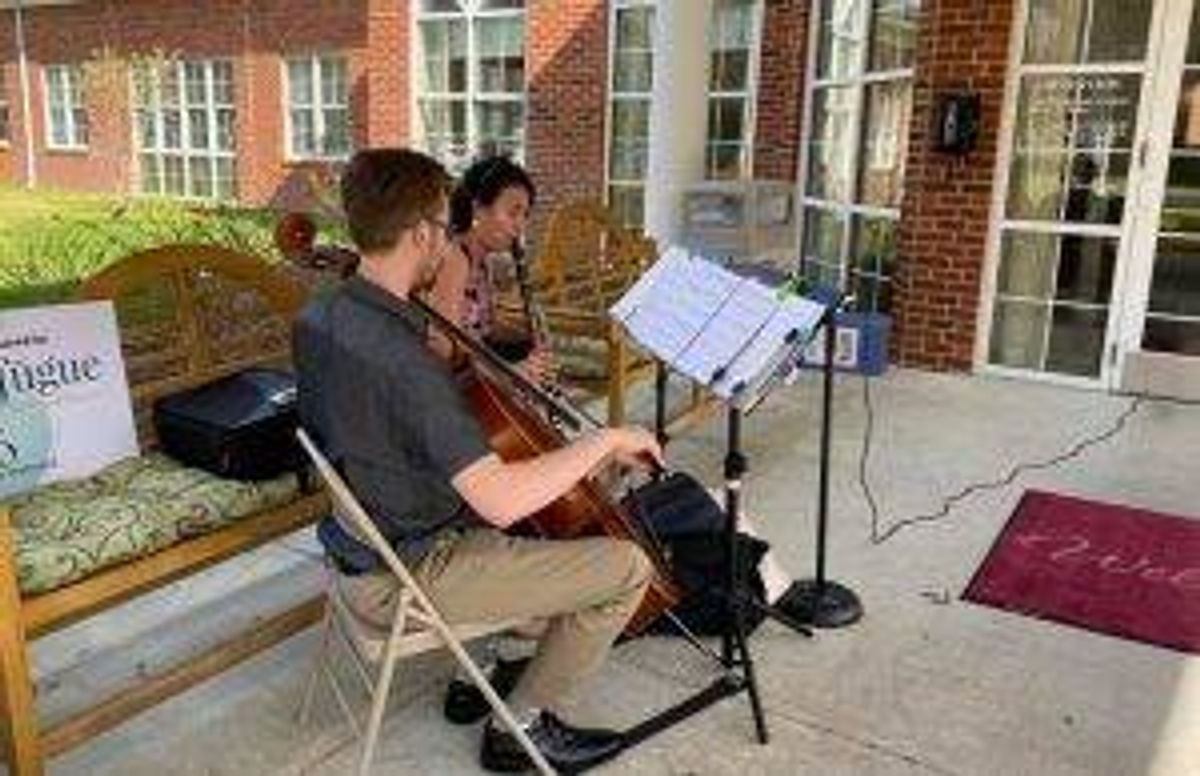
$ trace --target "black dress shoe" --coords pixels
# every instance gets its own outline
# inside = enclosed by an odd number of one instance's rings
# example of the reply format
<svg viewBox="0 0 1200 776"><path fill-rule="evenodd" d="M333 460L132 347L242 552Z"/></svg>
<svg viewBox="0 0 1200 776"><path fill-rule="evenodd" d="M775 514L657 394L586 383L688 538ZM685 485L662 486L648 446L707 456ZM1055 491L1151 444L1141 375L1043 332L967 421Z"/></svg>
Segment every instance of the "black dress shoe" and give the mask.
<svg viewBox="0 0 1200 776"><path fill-rule="evenodd" d="M549 712L543 711L527 730L528 736L554 769L564 774L575 774L608 760L620 752L624 745L623 735L615 731L599 729L578 728L568 725ZM525 771L533 767L532 761L513 735L493 721L485 727L480 758L481 766L488 771L509 773Z"/></svg>
<svg viewBox="0 0 1200 776"><path fill-rule="evenodd" d="M454 679L448 685L444 703L444 716L450 722L463 725L472 724L481 720L490 713L491 708L482 692L472 682ZM511 661L498 660L489 677L489 681L500 697L505 699L511 693L530 661L530 657Z"/></svg>

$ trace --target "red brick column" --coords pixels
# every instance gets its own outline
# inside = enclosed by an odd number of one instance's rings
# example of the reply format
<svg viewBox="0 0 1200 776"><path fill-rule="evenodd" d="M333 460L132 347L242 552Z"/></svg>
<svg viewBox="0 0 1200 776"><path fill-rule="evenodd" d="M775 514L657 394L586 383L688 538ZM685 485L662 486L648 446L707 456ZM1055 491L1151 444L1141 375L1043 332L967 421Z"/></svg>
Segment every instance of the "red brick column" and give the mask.
<svg viewBox="0 0 1200 776"><path fill-rule="evenodd" d="M406 0L368 0L367 37L364 59L367 83L365 104L362 108L366 122L366 139L371 146L391 146L408 144L410 136L410 84L416 73L410 73L410 2Z"/></svg>
<svg viewBox="0 0 1200 776"><path fill-rule="evenodd" d="M793 181L797 178L807 57L807 47L810 3L806 0L780 0L765 3L761 36L754 147L754 177Z"/></svg>
<svg viewBox="0 0 1200 776"><path fill-rule="evenodd" d="M601 198L604 194L604 165L606 100L608 76L608 21L606 0L561 0L527 3L526 32L526 63L527 73L526 160L539 190L533 230L535 238L557 205L583 197Z"/></svg>
<svg viewBox="0 0 1200 776"><path fill-rule="evenodd" d="M898 243L899 261L895 278L893 355L903 364L939 370L966 370L971 369L996 163L998 135L1014 15L1012 0L942 0L926 7L919 34L909 152ZM952 91L978 92L982 101L982 126L976 150L962 157L935 152L930 138L937 95Z"/></svg>

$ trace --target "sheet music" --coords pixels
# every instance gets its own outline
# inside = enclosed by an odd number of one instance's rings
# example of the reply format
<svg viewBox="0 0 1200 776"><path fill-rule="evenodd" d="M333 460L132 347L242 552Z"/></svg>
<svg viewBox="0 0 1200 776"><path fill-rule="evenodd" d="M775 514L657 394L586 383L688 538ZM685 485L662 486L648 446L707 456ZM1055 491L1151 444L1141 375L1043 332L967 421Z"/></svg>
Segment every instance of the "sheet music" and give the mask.
<svg viewBox="0 0 1200 776"><path fill-rule="evenodd" d="M682 249L672 248L611 308L610 314L622 323L637 342L674 369L707 386L722 399L745 402L768 382L779 365L809 339L823 316L824 306L805 298L781 295L754 279L742 277L704 259L690 257Z"/></svg>
<svg viewBox="0 0 1200 776"><path fill-rule="evenodd" d="M741 279L734 291L711 319L703 335L692 342L673 364L682 373L701 383L716 382L727 367L772 316L779 303L772 291L753 280Z"/></svg>
<svg viewBox="0 0 1200 776"><path fill-rule="evenodd" d="M652 269L653 275L643 287L640 280L630 292L612 308L612 314L622 322L642 346L669 363L673 363L705 328L713 312L720 307L738 284L737 278L704 260L691 258L682 249L669 251Z"/></svg>
<svg viewBox="0 0 1200 776"><path fill-rule="evenodd" d="M820 304L801 297L789 296L779 302L766 323L727 367L724 376L711 387L721 398L730 398L740 393L755 394L792 351L798 350L808 339L819 324L824 311Z"/></svg>

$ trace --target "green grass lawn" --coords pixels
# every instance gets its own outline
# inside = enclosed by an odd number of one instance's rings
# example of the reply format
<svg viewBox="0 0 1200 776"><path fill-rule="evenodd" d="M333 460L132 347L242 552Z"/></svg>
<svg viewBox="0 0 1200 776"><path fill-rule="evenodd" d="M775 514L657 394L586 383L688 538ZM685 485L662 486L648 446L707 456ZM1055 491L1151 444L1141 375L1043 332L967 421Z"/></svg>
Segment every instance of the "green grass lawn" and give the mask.
<svg viewBox="0 0 1200 776"><path fill-rule="evenodd" d="M267 211L238 209L162 199L128 198L45 190L28 191L10 186L0 186L0 308L68 300L79 281L130 253L174 242L195 242L221 245L275 260L272 232L276 217Z"/></svg>

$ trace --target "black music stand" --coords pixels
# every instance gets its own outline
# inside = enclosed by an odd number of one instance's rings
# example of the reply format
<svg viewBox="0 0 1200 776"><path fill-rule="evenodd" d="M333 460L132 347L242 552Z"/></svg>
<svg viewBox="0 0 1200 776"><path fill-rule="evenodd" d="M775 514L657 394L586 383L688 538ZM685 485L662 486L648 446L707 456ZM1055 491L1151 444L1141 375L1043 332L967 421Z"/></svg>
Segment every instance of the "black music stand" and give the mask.
<svg viewBox="0 0 1200 776"><path fill-rule="evenodd" d="M836 316L846 298L838 292L827 292L821 324L824 330L824 362L822 366L822 415L820 445L818 512L816 545L815 578L795 582L776 603L777 607L798 620L822 628L843 627L857 622L863 616L863 607L857 595L850 588L826 578L826 555L829 489L830 455L836 343Z"/></svg>
<svg viewBox="0 0 1200 776"><path fill-rule="evenodd" d="M769 737L757 684L754 661L746 639L744 609L754 605L805 635L812 635L810 630L739 589L739 554L737 550L737 531L742 480L748 466L741 448L741 426L744 412L768 392L780 374L780 366L794 360L804 340L790 322L796 313L780 316L785 327L773 326L781 301L767 297L768 310L758 327L744 333L746 339L724 357L708 363L720 365L703 379L720 396L728 403L727 452L724 462L725 498L725 598L729 607L728 629L722 634L720 663L724 671L710 686L625 732L626 746L632 746L727 697L745 691L749 696L758 742L767 744ZM685 342L683 349L674 353L680 358L687 348L703 341L707 329L717 323L726 307L735 314L742 309L734 300L740 280L729 281L731 290L721 299L704 301L713 306L699 327L682 337L671 337L649 342L639 339L637 328L628 326L639 312L638 304L653 308L656 293L670 306L680 303L676 294L653 289L655 270L659 276L687 271L686 262L699 260L674 258L675 264L665 270L657 264L613 310L613 316L629 328L635 339L657 356L655 419L656 433L661 443L667 442L665 429L667 365L662 342ZM747 361L756 365L753 374L735 367L756 348L759 353ZM668 312L665 326L679 322ZM751 345L761 337L766 345L752 349ZM763 291L755 290L757 303L763 303ZM688 291L685 285L671 291ZM694 373L697 361L691 361L690 366ZM706 267L705 272L724 271Z"/></svg>

